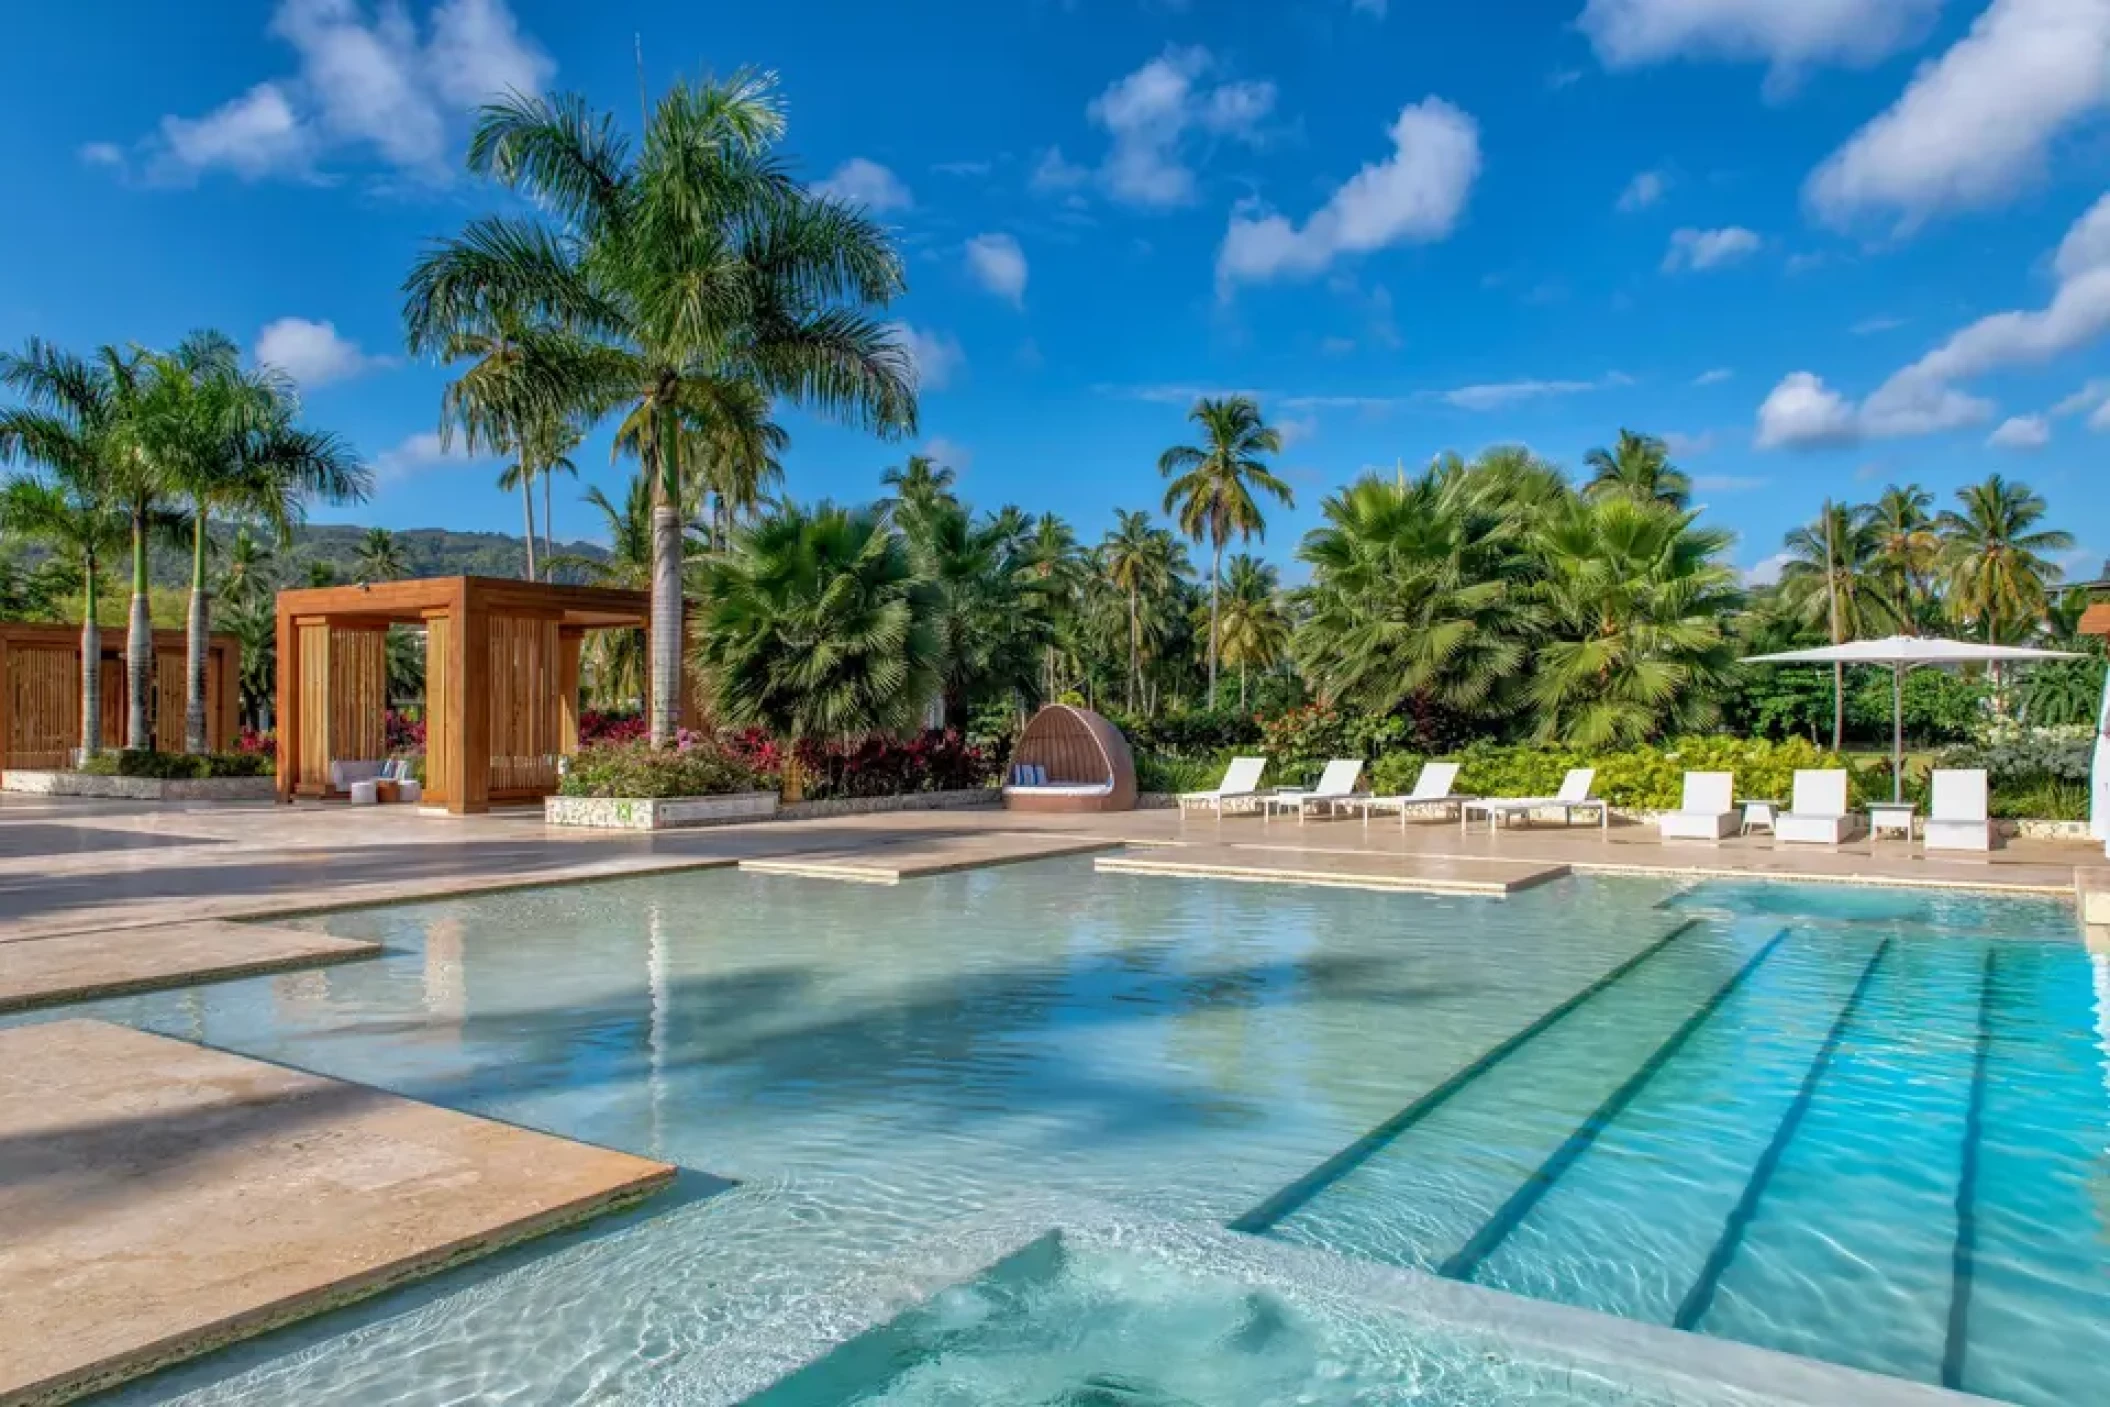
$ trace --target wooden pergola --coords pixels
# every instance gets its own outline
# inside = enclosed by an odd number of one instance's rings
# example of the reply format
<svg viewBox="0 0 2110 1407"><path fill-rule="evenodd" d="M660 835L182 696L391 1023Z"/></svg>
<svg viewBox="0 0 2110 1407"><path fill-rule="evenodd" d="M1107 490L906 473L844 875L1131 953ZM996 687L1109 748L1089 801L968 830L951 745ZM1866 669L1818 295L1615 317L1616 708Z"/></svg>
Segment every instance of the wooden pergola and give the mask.
<svg viewBox="0 0 2110 1407"><path fill-rule="evenodd" d="M651 615L647 593L479 577L451 577L284 591L277 596L278 793L281 800L332 795L331 764L384 759L387 692L386 630L393 624L423 627L427 646L425 801L457 814L485 812L493 801L524 801L551 795L558 785L557 758L578 748L580 656L584 636L591 630L648 628Z"/></svg>
<svg viewBox="0 0 2110 1407"><path fill-rule="evenodd" d="M29 769L62 769L81 745L83 719L81 633L79 625L0 621L0 766ZM187 692L185 632L154 631L154 683L148 699L152 747L163 752L183 750ZM206 717L208 747L216 752L233 746L238 730L239 642L230 634L212 634L207 644ZM104 747L118 750L131 742L124 736L128 702L125 628L118 626L100 630L101 737Z"/></svg>

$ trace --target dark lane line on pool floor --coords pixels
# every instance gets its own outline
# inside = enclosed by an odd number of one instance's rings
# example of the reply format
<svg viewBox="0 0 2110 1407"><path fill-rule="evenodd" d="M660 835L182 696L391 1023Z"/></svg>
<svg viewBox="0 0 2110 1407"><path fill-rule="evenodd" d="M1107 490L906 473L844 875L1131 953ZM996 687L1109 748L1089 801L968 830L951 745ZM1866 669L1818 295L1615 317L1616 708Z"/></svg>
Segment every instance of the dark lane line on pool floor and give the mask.
<svg viewBox="0 0 2110 1407"><path fill-rule="evenodd" d="M1976 1194L1983 1129L1987 1071L1995 995L1998 948L1987 947L1978 1012L1971 1090L1967 1110L1956 1204L1957 1232L1952 1261L1952 1292L1941 1371L1942 1387L1962 1391L1967 1349L1968 1324L1975 1268L1976 1242Z"/></svg>
<svg viewBox="0 0 2110 1407"><path fill-rule="evenodd" d="M1475 1081L1702 924L1700 919L1691 917L1464 1066L1428 1092L1313 1169L1227 1224L1230 1230L1260 1235L1276 1226L1433 1113Z"/></svg>

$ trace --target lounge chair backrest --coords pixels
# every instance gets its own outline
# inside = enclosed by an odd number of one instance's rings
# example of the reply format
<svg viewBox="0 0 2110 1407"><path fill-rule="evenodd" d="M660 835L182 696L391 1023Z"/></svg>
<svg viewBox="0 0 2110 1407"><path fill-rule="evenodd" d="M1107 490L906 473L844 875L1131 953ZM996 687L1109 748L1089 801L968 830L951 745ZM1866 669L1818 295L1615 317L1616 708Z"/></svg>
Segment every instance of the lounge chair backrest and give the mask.
<svg viewBox="0 0 2110 1407"><path fill-rule="evenodd" d="M1842 816L1847 814L1847 772L1839 769L1799 770L1794 775L1791 813L1801 815L1826 816Z"/></svg>
<svg viewBox="0 0 2110 1407"><path fill-rule="evenodd" d="M1322 796L1348 796L1354 792L1364 765L1360 759L1335 759L1328 763L1312 794Z"/></svg>
<svg viewBox="0 0 2110 1407"><path fill-rule="evenodd" d="M1461 764L1430 762L1422 767L1411 794L1415 799L1450 797L1461 768Z"/></svg>
<svg viewBox="0 0 2110 1407"><path fill-rule="evenodd" d="M1688 772L1684 774L1681 810L1687 813L1710 815L1725 813L1733 810L1734 774L1729 772Z"/></svg>
<svg viewBox="0 0 2110 1407"><path fill-rule="evenodd" d="M1579 768L1568 770L1555 799L1564 802L1579 802L1589 799L1589 794L1594 781L1594 769Z"/></svg>
<svg viewBox="0 0 2110 1407"><path fill-rule="evenodd" d="M1219 792L1227 794L1245 794L1257 790L1266 766L1266 758L1236 757L1231 761L1218 788Z"/></svg>
<svg viewBox="0 0 2110 1407"><path fill-rule="evenodd" d="M1985 822L1988 818L1987 772L1980 769L1963 770L1935 770L1932 775L1931 818L1942 821Z"/></svg>

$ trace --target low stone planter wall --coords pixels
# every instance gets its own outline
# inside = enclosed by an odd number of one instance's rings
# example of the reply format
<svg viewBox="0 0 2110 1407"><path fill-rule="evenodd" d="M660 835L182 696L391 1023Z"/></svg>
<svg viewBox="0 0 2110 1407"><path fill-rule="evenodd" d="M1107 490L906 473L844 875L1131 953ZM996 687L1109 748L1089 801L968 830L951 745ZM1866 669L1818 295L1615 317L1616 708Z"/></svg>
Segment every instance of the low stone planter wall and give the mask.
<svg viewBox="0 0 2110 1407"><path fill-rule="evenodd" d="M0 791L35 795L154 801L245 801L274 800L276 781L271 776L173 780L88 774L76 772L10 769L0 772Z"/></svg>
<svg viewBox="0 0 2110 1407"><path fill-rule="evenodd" d="M776 811L776 819L791 820L913 811L968 809L999 806L1003 803L1000 788L977 788L964 790L903 794L892 796L835 799L781 804Z"/></svg>
<svg viewBox="0 0 2110 1407"><path fill-rule="evenodd" d="M774 792L750 792L718 796L663 799L548 797L544 802L546 824L591 828L648 831L729 824L769 818L778 811L779 799Z"/></svg>

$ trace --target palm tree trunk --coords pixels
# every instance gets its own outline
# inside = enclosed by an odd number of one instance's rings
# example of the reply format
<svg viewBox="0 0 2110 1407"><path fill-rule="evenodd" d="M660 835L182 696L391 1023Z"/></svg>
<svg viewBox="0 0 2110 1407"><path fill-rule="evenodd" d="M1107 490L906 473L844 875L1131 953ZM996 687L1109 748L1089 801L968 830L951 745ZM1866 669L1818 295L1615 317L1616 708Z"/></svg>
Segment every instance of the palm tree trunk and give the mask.
<svg viewBox="0 0 2110 1407"><path fill-rule="evenodd" d="M98 618L97 561L91 552L85 559L84 586L84 609L81 633L82 683L81 751L85 757L93 757L102 751L101 710L102 706L100 636Z"/></svg>
<svg viewBox="0 0 2110 1407"><path fill-rule="evenodd" d="M1832 738L1832 751L1837 752L1843 748L1843 731L1844 711L1843 688L1844 670L1843 663L1834 662L1834 689L1835 695L1834 722Z"/></svg>
<svg viewBox="0 0 2110 1407"><path fill-rule="evenodd" d="M1208 706L1212 711L1217 707L1218 653L1218 629L1223 543L1219 538L1214 545L1210 602L1210 630L1208 656Z"/></svg>
<svg viewBox="0 0 2110 1407"><path fill-rule="evenodd" d="M1241 658L1239 680L1239 706L1242 714L1247 710L1247 662Z"/></svg>
<svg viewBox="0 0 2110 1407"><path fill-rule="evenodd" d="M526 581L533 582L537 579L536 536L535 516L532 492L533 476L523 463L521 467L521 483L525 523Z"/></svg>
<svg viewBox="0 0 2110 1407"><path fill-rule="evenodd" d="M655 486L652 520L652 590L650 632L650 671L649 736L653 747L671 746L677 729L682 669L683 615L680 508L678 491L678 462L671 435L663 435L656 452L665 462L647 467L654 475Z"/></svg>
<svg viewBox="0 0 2110 1407"><path fill-rule="evenodd" d="M1132 586L1129 593L1130 643L1127 705L1129 713L1134 714L1137 707L1137 692L1140 679L1140 631L1138 593Z"/></svg>
<svg viewBox="0 0 2110 1407"><path fill-rule="evenodd" d="M542 476L544 491L543 533L544 535L544 559L545 564L554 559L553 520L553 473L546 471Z"/></svg>
<svg viewBox="0 0 2110 1407"><path fill-rule="evenodd" d="M154 681L154 654L148 584L147 524L145 511L134 511L132 527L133 577L127 640L127 677L128 711L125 747L137 750L153 748L149 714L150 694Z"/></svg>
<svg viewBox="0 0 2110 1407"><path fill-rule="evenodd" d="M186 688L184 742L185 752L201 755L208 750L205 703L207 644L209 628L209 600L206 589L206 514L204 505L200 504L194 519L194 533L192 575L186 634Z"/></svg>

